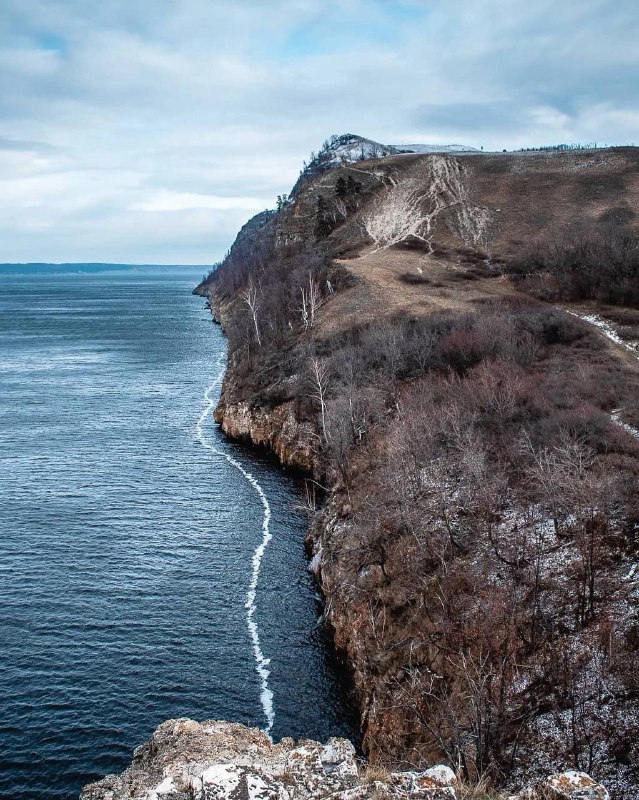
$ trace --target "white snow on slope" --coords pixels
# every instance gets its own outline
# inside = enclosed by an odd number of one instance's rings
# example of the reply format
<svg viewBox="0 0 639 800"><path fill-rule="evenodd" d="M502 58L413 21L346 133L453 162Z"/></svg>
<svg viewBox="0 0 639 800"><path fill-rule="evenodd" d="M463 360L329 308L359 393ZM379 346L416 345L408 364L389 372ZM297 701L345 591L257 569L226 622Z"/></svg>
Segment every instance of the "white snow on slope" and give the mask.
<svg viewBox="0 0 639 800"><path fill-rule="evenodd" d="M609 340L616 344L621 346L633 354L639 360L639 344L635 342L629 342L621 338L621 337L612 324L612 323L595 314L581 314L570 310L566 308L558 307L570 314L593 326L603 333Z"/></svg>
<svg viewBox="0 0 639 800"><path fill-rule="evenodd" d="M391 146L396 149L403 152L408 152L420 154L433 154L442 153L446 154L463 153L478 153L482 151L470 146L458 144L443 145L431 144L396 144Z"/></svg>
<svg viewBox="0 0 639 800"><path fill-rule="evenodd" d="M639 351L632 345L622 339L617 332L612 324L598 315L594 314L580 314L567 309L561 309L572 315L595 327L605 335L612 342L623 347L628 350L639 360ZM621 418L622 409L614 409L610 415L612 422L622 428L635 438L639 439L639 430L628 423L624 422Z"/></svg>
<svg viewBox="0 0 639 800"><path fill-rule="evenodd" d="M397 154L399 152L396 148L386 145L356 135L347 134L333 137L328 141L328 146L320 151L319 156L324 163L342 164L355 162L361 160L375 159Z"/></svg>
<svg viewBox="0 0 639 800"><path fill-rule="evenodd" d="M611 412L611 418L613 422L622 428L636 439L639 439L639 430L633 426L623 421L620 416L622 411L621 409L616 409Z"/></svg>
<svg viewBox="0 0 639 800"><path fill-rule="evenodd" d="M592 325L600 330L608 339L630 351L639 358L639 354L635 347L622 339L617 332L611 323L596 314L579 314L568 309L564 309L568 313Z"/></svg>
<svg viewBox="0 0 639 800"><path fill-rule="evenodd" d="M318 155L324 164L343 164L352 163L362 160L375 159L404 153L415 153L424 154L478 152L475 148L458 144L446 145L420 144L394 145L386 145L367 138L352 134L345 134L340 136L334 136L329 139Z"/></svg>

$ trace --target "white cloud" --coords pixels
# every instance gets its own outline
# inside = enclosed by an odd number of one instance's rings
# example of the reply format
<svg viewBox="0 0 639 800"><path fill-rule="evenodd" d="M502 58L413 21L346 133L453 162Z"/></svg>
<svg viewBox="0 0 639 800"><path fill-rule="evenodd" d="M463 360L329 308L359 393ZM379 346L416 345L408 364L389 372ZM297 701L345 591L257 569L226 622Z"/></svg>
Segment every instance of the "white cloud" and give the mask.
<svg viewBox="0 0 639 800"><path fill-rule="evenodd" d="M263 209L265 205L263 201L250 197L226 197L188 192L174 192L163 189L155 193L146 200L130 205L131 210L156 212L161 211L179 211L195 209L205 209L226 210L239 209L256 212Z"/></svg>
<svg viewBox="0 0 639 800"><path fill-rule="evenodd" d="M270 204L293 184L303 159L330 134L353 130L383 141L457 142L496 148L574 140L631 141L637 137L639 62L636 46L639 23L631 0L591 0L558 4L546 0L525 4L504 0L427 1L337 0L235 0L111 0L107 3L87 3L80 0L4 0L0 27L0 137L0 260L147 260L208 262L221 256L248 214Z"/></svg>

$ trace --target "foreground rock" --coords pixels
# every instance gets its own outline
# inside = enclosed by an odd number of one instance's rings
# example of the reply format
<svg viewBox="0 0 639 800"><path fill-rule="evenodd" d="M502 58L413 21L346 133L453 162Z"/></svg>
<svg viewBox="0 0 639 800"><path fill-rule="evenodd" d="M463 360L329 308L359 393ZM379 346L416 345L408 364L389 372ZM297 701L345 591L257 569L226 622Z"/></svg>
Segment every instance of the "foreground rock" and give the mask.
<svg viewBox="0 0 639 800"><path fill-rule="evenodd" d="M331 797L337 800L366 800L372 798L407 800L455 800L463 796L453 771L442 764L423 771L387 773L358 764L352 744L345 739L331 738L325 745L312 741L286 738L274 745L262 731L233 723L213 721L199 723L189 719L166 721L155 731L150 741L135 750L132 765L119 776L109 776L83 789L80 800L231 800L302 800ZM582 773L566 773L550 778L537 789L528 789L516 796L516 800L607 800L608 792Z"/></svg>
<svg viewBox="0 0 639 800"><path fill-rule="evenodd" d="M326 745L308 740L295 741L289 737L274 745L261 730L232 723L211 721L200 723L188 719L168 720L157 729L150 740L135 751L132 765L120 776L110 776L85 788L80 800L128 800L132 798L151 800L290 800L296 798L323 798L328 796L351 800L370 797L383 784L360 774L353 745L345 739L331 738ZM421 773L384 774L384 781L394 797L427 800L455 800L454 773L445 766Z"/></svg>

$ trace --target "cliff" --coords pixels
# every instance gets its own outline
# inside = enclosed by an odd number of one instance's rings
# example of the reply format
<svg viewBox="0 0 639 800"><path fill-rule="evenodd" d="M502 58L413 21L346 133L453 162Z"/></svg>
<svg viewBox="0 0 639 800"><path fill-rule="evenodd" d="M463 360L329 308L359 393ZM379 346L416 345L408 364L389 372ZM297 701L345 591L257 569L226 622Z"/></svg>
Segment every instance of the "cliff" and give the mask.
<svg viewBox="0 0 639 800"><path fill-rule="evenodd" d="M608 784L614 798L632 798L638 775L639 664L636 502L639 470L639 371L634 344L639 338L639 313L636 309L639 151L633 147L597 151L483 155L399 154L342 164L308 174L280 211L247 224L222 265L201 286L229 337L229 365L216 418L226 433L272 449L284 463L304 469L330 490L310 522L311 563L327 602L327 620L353 668L361 708L364 749L374 763L393 768L447 761L469 780L518 788L556 769L585 769ZM596 278L608 264L605 282Z"/></svg>
<svg viewBox="0 0 639 800"><path fill-rule="evenodd" d="M212 721L198 723L188 719L167 721L156 730L150 741L136 750L132 764L121 776L111 776L84 789L79 800L234 800L318 800L329 797L338 800L377 800L381 797L392 800L452 800L465 795L449 767L437 766L421 772L386 773L357 763L352 745L345 739L331 739L324 745L308 740L297 742L287 738L274 745L263 732L236 724ZM512 800L609 800L607 791L586 775L579 773L568 773L551 777Z"/></svg>
<svg viewBox="0 0 639 800"><path fill-rule="evenodd" d="M314 465L314 449L315 433L310 425L299 422L292 402L284 403L268 410L257 407L252 407L245 401L228 404L222 398L215 412L215 419L221 425L223 432L232 438L248 442L256 446L268 448L278 457L282 464L312 474Z"/></svg>

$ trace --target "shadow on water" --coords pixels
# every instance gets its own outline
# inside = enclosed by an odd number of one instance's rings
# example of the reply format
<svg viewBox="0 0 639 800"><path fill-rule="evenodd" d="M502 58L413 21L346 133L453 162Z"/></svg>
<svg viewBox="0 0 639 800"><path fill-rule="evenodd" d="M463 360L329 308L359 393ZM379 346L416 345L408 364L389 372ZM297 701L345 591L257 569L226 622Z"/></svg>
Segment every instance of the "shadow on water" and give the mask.
<svg viewBox="0 0 639 800"><path fill-rule="evenodd" d="M258 618L265 651L271 662L270 684L275 696L276 717L272 732L276 741L283 737L326 739L330 736L345 736L360 750L359 712L351 670L342 653L335 647L331 627L324 621L324 604L317 581L309 570L304 542L309 520L303 509L307 476L301 471L281 465L279 460L268 448L256 447L247 442L229 440L216 425L218 442L257 477L269 497L273 496L273 480L284 483L286 493L279 485L279 499L272 509L271 523L273 538L265 553L258 593ZM297 604L290 605L291 586L295 587ZM309 713L310 707L321 704L320 713ZM314 665L309 669L309 656Z"/></svg>

